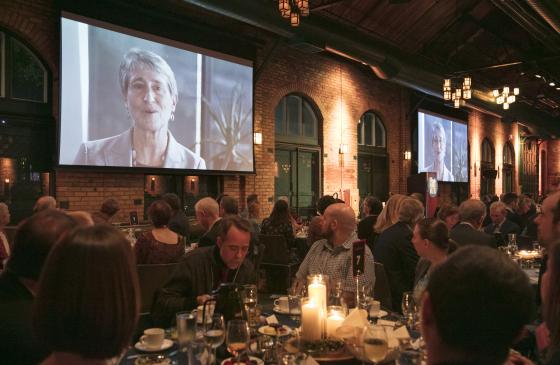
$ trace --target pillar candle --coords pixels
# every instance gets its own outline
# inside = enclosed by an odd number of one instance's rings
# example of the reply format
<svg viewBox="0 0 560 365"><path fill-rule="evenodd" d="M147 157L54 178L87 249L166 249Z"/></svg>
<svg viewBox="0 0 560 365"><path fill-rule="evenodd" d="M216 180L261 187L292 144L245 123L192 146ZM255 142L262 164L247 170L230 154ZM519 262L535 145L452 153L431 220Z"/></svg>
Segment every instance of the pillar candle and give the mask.
<svg viewBox="0 0 560 365"><path fill-rule="evenodd" d="M308 287L308 292L309 298L310 300L314 300L319 306L323 306L326 305L326 285L325 285L321 283L311 283Z"/></svg>
<svg viewBox="0 0 560 365"><path fill-rule="evenodd" d="M322 330L321 321L321 309L317 302L313 299L309 299L302 302L302 311L301 315L302 321L302 339L306 340L311 341L321 340L321 334Z"/></svg>
<svg viewBox="0 0 560 365"><path fill-rule="evenodd" d="M344 317L343 312L334 310L329 312L326 323L327 331L327 337L335 337L336 335L336 329L341 326L345 318Z"/></svg>

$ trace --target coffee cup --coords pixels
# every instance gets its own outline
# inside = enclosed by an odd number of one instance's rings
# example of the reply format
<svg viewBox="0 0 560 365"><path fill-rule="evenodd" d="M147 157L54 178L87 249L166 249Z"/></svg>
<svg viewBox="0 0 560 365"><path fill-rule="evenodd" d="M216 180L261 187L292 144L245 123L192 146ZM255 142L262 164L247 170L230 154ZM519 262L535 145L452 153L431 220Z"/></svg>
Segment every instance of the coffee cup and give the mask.
<svg viewBox="0 0 560 365"><path fill-rule="evenodd" d="M376 300L372 300L370 301L369 310L369 316L375 318L379 317L380 311L381 309L380 302Z"/></svg>
<svg viewBox="0 0 560 365"><path fill-rule="evenodd" d="M163 343L165 334L164 329L160 328L150 328L145 330L143 335L140 339L140 343L146 347L152 349L156 349L161 347Z"/></svg>
<svg viewBox="0 0 560 365"><path fill-rule="evenodd" d="M274 300L274 306L283 312L288 312L289 308L289 301L287 296L283 296Z"/></svg>

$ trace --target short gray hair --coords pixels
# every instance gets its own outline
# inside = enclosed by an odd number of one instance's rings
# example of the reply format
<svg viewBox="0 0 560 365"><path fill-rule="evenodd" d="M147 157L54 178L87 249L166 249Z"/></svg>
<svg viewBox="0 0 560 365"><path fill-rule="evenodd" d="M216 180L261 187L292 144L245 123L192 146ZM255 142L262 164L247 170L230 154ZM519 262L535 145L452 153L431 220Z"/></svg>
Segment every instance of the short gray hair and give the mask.
<svg viewBox="0 0 560 365"><path fill-rule="evenodd" d="M486 208L485 204L481 201L476 199L470 199L463 202L459 207L459 213L461 221L467 221L469 222L474 221L478 221L486 215Z"/></svg>
<svg viewBox="0 0 560 365"><path fill-rule="evenodd" d="M138 67L146 67L151 70L158 72L167 78L167 84L172 98L176 100L178 97L178 92L177 83L173 72L170 66L161 56L153 52L136 48L131 48L124 56L120 65L119 74L120 85L122 94L126 96L128 89L130 78L130 73Z"/></svg>
<svg viewBox="0 0 560 365"><path fill-rule="evenodd" d="M507 207L503 202L499 202L499 201L497 202L493 202L490 206L489 210L492 212L493 211L498 211L498 210L504 213L507 211Z"/></svg>
<svg viewBox="0 0 560 365"><path fill-rule="evenodd" d="M217 216L219 215L219 206L216 200L210 197L206 197L198 201L195 205L195 211L198 212L210 213L211 214Z"/></svg>
<svg viewBox="0 0 560 365"><path fill-rule="evenodd" d="M408 197L402 201L399 209L398 216L399 221L410 225L414 225L424 217L424 208L422 203L418 200L414 198Z"/></svg>
<svg viewBox="0 0 560 365"><path fill-rule="evenodd" d="M432 140L433 140L436 133L442 135L444 139L444 144L446 143L447 137L445 131L445 130L442 125L439 121L437 121L432 124Z"/></svg>

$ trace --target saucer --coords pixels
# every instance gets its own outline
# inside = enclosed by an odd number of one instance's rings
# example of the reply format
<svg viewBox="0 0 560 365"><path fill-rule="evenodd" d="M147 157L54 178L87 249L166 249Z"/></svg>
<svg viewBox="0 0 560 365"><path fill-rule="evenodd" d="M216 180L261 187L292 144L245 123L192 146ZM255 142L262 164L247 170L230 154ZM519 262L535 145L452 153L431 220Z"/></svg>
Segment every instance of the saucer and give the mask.
<svg viewBox="0 0 560 365"><path fill-rule="evenodd" d="M278 306L274 306L273 309L274 312L279 314L283 314L295 316L299 316L301 315L301 311L298 309L297 308L290 312L287 310L282 309Z"/></svg>
<svg viewBox="0 0 560 365"><path fill-rule="evenodd" d="M290 327L283 325L282 324L281 330L277 335L277 329L273 327L267 325L259 328L258 327L258 332L261 334L269 336L277 336L281 337L289 335L292 331Z"/></svg>
<svg viewBox="0 0 560 365"><path fill-rule="evenodd" d="M264 361L263 360L256 357L250 356L249 355L249 360L253 363L257 365L264 365ZM235 363L235 358L231 357L226 359L221 362L221 365L234 365ZM243 365L247 364L242 362L239 364Z"/></svg>
<svg viewBox="0 0 560 365"><path fill-rule="evenodd" d="M173 346L173 341L168 339L164 339L164 340L160 347L148 347L140 342L138 342L134 345L137 350L145 352L155 352L167 350Z"/></svg>

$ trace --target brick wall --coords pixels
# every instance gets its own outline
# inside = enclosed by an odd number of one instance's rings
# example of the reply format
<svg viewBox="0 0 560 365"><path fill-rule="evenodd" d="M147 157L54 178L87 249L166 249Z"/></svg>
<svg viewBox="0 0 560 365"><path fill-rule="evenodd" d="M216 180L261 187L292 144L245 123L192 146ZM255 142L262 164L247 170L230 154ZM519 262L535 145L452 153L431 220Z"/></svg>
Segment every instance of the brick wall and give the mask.
<svg viewBox="0 0 560 365"><path fill-rule="evenodd" d="M555 191L560 189L560 140L554 140L548 141L547 152L548 175L547 178L548 182L547 186L549 191Z"/></svg>

